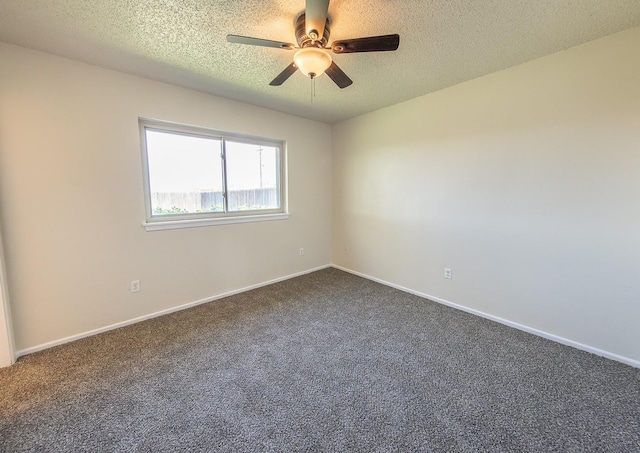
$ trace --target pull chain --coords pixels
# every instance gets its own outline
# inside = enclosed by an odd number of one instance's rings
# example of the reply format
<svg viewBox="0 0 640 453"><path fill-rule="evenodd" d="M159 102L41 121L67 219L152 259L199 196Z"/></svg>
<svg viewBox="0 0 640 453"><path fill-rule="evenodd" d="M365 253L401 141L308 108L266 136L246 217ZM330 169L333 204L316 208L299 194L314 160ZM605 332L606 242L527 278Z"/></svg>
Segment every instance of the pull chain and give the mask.
<svg viewBox="0 0 640 453"><path fill-rule="evenodd" d="M315 82L315 76L312 74L310 74L311 82L311 103L313 103L313 99L314 99L316 95Z"/></svg>

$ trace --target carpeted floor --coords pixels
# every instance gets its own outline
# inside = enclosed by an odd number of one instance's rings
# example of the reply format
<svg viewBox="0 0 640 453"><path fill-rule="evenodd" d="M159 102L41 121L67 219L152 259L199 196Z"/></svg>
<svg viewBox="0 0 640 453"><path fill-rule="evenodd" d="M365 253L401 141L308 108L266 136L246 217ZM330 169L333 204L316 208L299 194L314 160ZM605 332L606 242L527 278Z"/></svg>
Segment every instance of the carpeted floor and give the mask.
<svg viewBox="0 0 640 453"><path fill-rule="evenodd" d="M415 451L562 451L640 452L640 370L533 336L334 269L328 269L30 355L11 367L0 370L0 450L4 452L35 451L217 451L240 452L347 451L370 452Z"/></svg>

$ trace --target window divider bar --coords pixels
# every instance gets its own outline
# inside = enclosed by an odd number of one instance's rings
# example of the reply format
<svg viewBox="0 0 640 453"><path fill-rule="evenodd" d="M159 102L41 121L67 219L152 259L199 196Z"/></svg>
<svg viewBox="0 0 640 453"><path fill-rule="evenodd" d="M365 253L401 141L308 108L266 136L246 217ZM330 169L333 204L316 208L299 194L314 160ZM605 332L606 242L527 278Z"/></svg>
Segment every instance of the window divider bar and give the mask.
<svg viewBox="0 0 640 453"><path fill-rule="evenodd" d="M221 143L222 175L223 191L222 195L223 199L223 209L225 213L229 212L228 202L227 175L227 170L226 147L226 139L222 138Z"/></svg>

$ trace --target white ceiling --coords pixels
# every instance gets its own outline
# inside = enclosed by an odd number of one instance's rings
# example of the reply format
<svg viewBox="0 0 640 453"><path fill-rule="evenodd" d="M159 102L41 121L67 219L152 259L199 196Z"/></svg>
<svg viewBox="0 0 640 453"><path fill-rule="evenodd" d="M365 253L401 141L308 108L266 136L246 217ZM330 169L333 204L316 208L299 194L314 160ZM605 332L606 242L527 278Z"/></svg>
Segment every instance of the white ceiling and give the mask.
<svg viewBox="0 0 640 453"><path fill-rule="evenodd" d="M334 60L355 83L341 91L325 74L316 80L316 98L311 99L311 80L297 72L279 88L268 83L292 61L292 51L227 43L225 37L229 33L295 43L293 20L305 7L305 0L92 0L0 0L0 40L86 62L171 83L316 120L333 123L578 45L640 24L640 0L332 0L329 7L331 26L330 42L341 39L395 33L400 35L400 46L396 52L363 53L336 55Z"/></svg>

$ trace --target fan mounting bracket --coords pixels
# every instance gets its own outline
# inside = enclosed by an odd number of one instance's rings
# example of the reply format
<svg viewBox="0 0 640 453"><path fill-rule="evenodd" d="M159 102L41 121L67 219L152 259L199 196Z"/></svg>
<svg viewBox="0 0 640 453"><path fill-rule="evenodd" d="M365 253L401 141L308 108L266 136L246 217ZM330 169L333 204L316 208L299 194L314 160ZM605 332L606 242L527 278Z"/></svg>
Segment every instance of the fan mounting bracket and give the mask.
<svg viewBox="0 0 640 453"><path fill-rule="evenodd" d="M330 22L328 16L323 35L319 40L316 30L312 30L308 36L305 26L305 13L301 12L296 18L294 22L296 39L299 47L302 48L314 46L312 47L326 48L329 40L330 32Z"/></svg>

